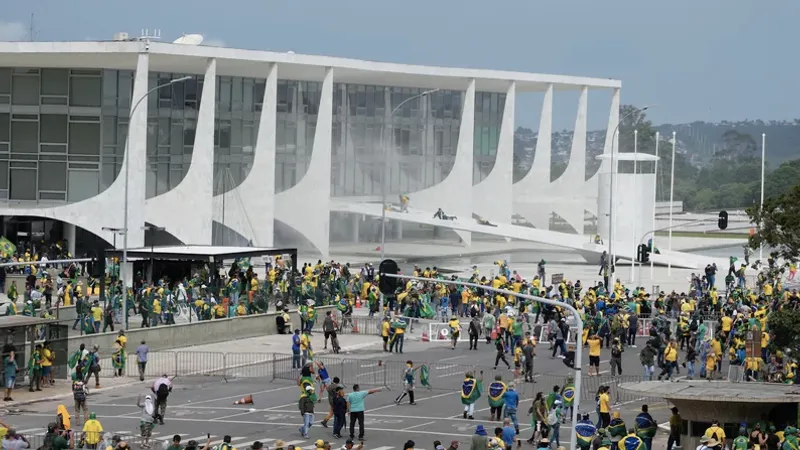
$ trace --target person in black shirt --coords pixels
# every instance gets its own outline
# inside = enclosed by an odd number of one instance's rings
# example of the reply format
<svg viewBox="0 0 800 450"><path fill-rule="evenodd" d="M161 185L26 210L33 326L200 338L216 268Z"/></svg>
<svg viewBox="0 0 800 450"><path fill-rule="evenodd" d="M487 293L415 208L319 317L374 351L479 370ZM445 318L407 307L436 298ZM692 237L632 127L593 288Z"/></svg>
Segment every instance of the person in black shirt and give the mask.
<svg viewBox="0 0 800 450"><path fill-rule="evenodd" d="M332 406L334 419L334 424L333 435L337 438L341 438L341 431L346 425L347 401L344 395L344 389L340 387L336 387L336 396L334 397Z"/></svg>

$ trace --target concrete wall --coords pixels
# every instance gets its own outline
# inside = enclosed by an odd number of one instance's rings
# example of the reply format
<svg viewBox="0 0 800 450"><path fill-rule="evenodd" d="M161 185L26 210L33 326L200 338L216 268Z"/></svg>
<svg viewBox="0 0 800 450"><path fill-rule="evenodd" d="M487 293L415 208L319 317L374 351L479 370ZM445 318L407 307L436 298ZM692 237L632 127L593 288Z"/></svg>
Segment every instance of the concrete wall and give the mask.
<svg viewBox="0 0 800 450"><path fill-rule="evenodd" d="M275 319L278 313L271 313L174 325L148 328L130 328L126 333L128 340L128 353L132 354L143 339L153 352L154 351L225 341L233 341L237 339L266 335L277 334ZM90 335L68 337L68 346L70 353L78 349L81 343L86 344L87 348L97 344L103 359L110 357L118 332L110 332ZM290 313L293 328L300 326L299 314L295 311ZM326 311L335 307L321 307L317 309L319 317L324 317Z"/></svg>

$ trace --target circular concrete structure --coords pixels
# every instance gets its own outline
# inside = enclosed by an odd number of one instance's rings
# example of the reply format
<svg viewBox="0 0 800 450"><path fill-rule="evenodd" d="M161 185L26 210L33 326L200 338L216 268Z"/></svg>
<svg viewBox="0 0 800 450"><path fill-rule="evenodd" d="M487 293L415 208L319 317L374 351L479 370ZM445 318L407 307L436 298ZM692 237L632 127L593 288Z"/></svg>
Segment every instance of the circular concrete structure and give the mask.
<svg viewBox="0 0 800 450"><path fill-rule="evenodd" d="M800 402L800 386L794 385L760 383L750 382L734 383L723 381L694 380L690 381L669 382L651 381L621 384L619 388L632 393L649 397L661 397L677 407L682 418L687 421L681 439L683 448L694 448L712 420L716 419L725 430L729 440L735 437L741 423L751 424L763 421L775 423L779 428L783 425L796 422L798 416L797 409Z"/></svg>

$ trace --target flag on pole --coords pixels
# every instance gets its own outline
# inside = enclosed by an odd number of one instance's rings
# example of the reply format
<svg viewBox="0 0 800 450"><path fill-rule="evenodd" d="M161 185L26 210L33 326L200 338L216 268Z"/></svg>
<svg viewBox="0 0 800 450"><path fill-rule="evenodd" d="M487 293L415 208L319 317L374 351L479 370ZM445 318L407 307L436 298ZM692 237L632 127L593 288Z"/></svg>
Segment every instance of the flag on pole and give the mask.
<svg viewBox="0 0 800 450"><path fill-rule="evenodd" d="M4 236L0 238L0 253L4 257L10 257L15 253L17 249L15 245Z"/></svg>
<svg viewBox="0 0 800 450"><path fill-rule="evenodd" d="M420 382L422 386L430 388L431 387L429 381L429 369L427 365L422 365L420 368Z"/></svg>

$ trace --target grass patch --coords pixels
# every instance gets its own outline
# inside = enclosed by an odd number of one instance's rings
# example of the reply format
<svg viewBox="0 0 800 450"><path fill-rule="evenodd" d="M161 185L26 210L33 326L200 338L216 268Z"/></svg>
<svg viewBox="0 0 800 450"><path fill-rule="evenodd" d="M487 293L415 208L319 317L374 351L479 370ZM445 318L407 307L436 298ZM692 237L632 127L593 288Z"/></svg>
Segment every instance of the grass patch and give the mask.
<svg viewBox="0 0 800 450"><path fill-rule="evenodd" d="M706 238L738 239L749 239L749 233L725 232L715 232L705 233L701 231L678 231L672 230L672 237ZM660 231L655 233L658 236L669 236L669 231Z"/></svg>

